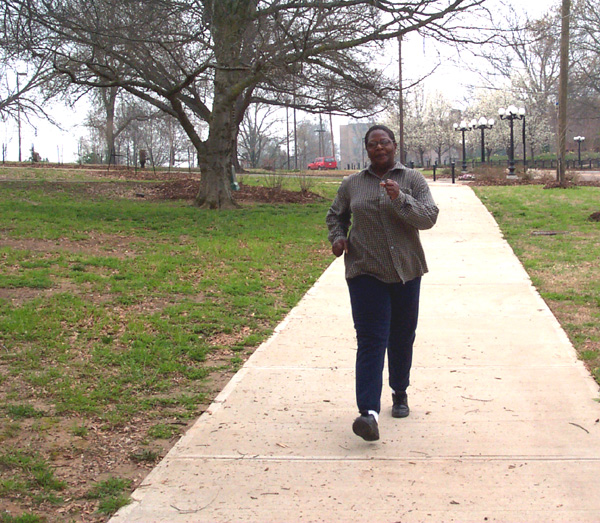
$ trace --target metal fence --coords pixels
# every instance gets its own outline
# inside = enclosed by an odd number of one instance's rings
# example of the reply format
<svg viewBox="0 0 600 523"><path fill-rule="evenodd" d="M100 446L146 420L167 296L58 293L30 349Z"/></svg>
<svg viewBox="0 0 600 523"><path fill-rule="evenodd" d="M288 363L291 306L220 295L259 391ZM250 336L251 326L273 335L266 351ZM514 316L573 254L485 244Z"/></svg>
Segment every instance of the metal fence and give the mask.
<svg viewBox="0 0 600 523"><path fill-rule="evenodd" d="M577 160L566 160L566 169L577 170L600 170L600 158ZM557 159L541 160L535 159L533 160L527 160L526 164L528 168L539 169L550 169L552 170L557 168ZM451 167L452 163L460 165L460 161L452 162L444 162L441 164L427 160L424 165L419 165L415 162L408 162L408 166L419 168L431 168L435 166L438 168ZM492 160L487 162L483 165L487 166L508 167L508 160ZM470 160L466 163L472 169L482 166L482 161ZM524 161L515 159L515 166L522 166Z"/></svg>

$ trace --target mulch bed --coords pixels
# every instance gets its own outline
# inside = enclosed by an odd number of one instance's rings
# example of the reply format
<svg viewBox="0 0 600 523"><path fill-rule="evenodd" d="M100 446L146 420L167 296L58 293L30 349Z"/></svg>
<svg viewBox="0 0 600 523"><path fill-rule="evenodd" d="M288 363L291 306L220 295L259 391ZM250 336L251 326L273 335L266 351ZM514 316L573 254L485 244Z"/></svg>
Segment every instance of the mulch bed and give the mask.
<svg viewBox="0 0 600 523"><path fill-rule="evenodd" d="M240 183L240 190L233 192L234 200L239 203L311 203L319 201L324 198L310 191L293 191L275 187L251 186ZM181 179L172 181L166 181L152 186L152 191L157 199L194 199L198 193L200 186L200 181L195 179Z"/></svg>

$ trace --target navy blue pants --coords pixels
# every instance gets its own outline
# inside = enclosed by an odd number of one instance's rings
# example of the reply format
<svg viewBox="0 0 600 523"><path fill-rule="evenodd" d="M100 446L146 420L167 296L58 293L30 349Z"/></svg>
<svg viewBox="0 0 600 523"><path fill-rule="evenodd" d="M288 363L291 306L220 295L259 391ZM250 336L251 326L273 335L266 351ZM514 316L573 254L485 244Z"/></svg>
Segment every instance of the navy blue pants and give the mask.
<svg viewBox="0 0 600 523"><path fill-rule="evenodd" d="M356 383L356 395L359 412L364 413L370 409L380 413L384 362L387 347L389 372L389 384L393 391L400 393L405 391L409 385L412 357L418 317L421 277L405 283L384 283L373 277L364 275L347 280L350 294L353 318L357 336Z"/></svg>

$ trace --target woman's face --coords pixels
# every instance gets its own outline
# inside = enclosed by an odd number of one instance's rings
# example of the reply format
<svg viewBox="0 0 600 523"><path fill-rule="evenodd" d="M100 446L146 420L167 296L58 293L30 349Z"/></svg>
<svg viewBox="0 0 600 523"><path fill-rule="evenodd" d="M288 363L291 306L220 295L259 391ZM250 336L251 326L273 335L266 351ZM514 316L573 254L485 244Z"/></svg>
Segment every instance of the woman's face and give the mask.
<svg viewBox="0 0 600 523"><path fill-rule="evenodd" d="M386 172L394 166L395 162L396 145L385 131L377 129L369 133L366 146L367 146L367 153L375 172Z"/></svg>

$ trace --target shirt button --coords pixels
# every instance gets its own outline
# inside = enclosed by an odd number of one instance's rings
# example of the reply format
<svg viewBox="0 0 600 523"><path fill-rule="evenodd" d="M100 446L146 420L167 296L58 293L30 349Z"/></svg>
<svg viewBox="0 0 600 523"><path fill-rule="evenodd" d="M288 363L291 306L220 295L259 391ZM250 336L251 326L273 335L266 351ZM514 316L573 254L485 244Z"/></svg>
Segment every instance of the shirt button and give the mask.
<svg viewBox="0 0 600 523"><path fill-rule="evenodd" d="M394 246L391 246L391 250L394 250Z"/></svg>

